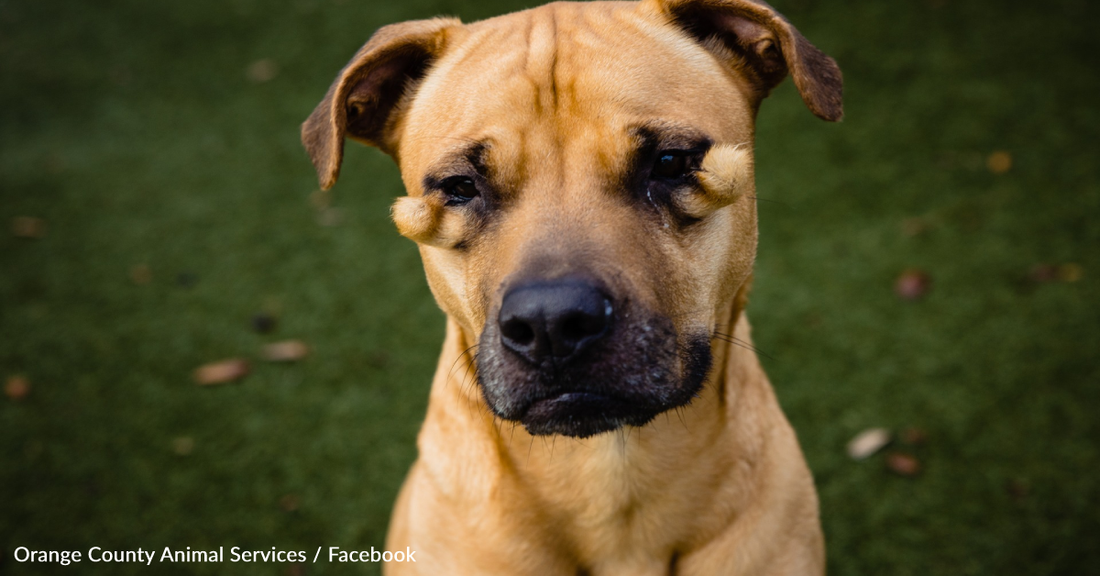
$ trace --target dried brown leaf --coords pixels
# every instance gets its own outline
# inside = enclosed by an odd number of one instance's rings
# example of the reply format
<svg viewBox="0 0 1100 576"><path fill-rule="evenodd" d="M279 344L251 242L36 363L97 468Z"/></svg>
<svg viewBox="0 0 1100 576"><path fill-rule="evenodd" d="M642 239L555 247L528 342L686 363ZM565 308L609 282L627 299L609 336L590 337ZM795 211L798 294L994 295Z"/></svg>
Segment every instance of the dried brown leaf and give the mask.
<svg viewBox="0 0 1100 576"><path fill-rule="evenodd" d="M262 352L262 357L266 360L272 362L292 362L304 359L310 352L309 346L301 340L288 340L264 345Z"/></svg>
<svg viewBox="0 0 1100 576"><path fill-rule="evenodd" d="M35 217L25 216L19 216L12 219L12 225L11 227L12 235L19 238L34 239L42 238L46 232L46 223L44 219Z"/></svg>
<svg viewBox="0 0 1100 576"><path fill-rule="evenodd" d="M248 361L240 358L234 358L202 365L194 371L194 379L198 385L209 385L222 384L241 379L250 372L251 367Z"/></svg>
<svg viewBox="0 0 1100 576"><path fill-rule="evenodd" d="M14 375L8 377L5 383L4 390L6 396L13 401L19 401L26 397L30 391L30 382L24 375Z"/></svg>
<svg viewBox="0 0 1100 576"><path fill-rule="evenodd" d="M1011 169L1013 160L1010 152L1001 150L992 152L987 158L986 164L989 171L994 174L1003 174L1007 172Z"/></svg>
<svg viewBox="0 0 1100 576"><path fill-rule="evenodd" d="M923 271L918 269L909 269L900 274L895 283L894 289L897 296L905 300L914 301L923 298L931 288L931 279L930 275Z"/></svg>
<svg viewBox="0 0 1100 576"><path fill-rule="evenodd" d="M278 64L273 60L268 58L264 58L251 63L246 70L246 76L252 83L265 83L275 78L279 72Z"/></svg>
<svg viewBox="0 0 1100 576"><path fill-rule="evenodd" d="M910 454L901 452L893 452L886 455L886 467L892 472L901 476L908 477L912 477L920 474L922 467L920 461L914 456Z"/></svg>
<svg viewBox="0 0 1100 576"><path fill-rule="evenodd" d="M889 444L892 438L890 431L884 428L870 428L861 432L852 439L847 445L847 452L850 457L855 460L863 460L873 455Z"/></svg>

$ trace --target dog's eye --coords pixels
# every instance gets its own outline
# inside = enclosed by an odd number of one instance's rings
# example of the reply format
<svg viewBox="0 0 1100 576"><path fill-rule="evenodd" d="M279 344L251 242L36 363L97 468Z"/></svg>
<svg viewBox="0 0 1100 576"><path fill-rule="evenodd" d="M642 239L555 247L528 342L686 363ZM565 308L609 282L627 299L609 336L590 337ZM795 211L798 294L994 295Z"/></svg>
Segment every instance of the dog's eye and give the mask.
<svg viewBox="0 0 1100 576"><path fill-rule="evenodd" d="M471 178L464 176L455 176L446 179L442 184L442 188L444 192L449 198L447 202L448 205L460 205L468 202L480 194L474 182Z"/></svg>
<svg viewBox="0 0 1100 576"><path fill-rule="evenodd" d="M690 153L682 151L668 151L659 153L655 162L651 173L651 177L656 178L673 180L682 178L688 174L693 170Z"/></svg>

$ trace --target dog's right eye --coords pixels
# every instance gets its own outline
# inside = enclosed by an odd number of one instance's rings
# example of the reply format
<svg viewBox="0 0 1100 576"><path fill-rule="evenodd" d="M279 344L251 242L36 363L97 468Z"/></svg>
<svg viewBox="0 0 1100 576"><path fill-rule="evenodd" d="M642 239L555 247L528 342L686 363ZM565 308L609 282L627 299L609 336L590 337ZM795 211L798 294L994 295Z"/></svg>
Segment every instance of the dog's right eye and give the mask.
<svg viewBox="0 0 1100 576"><path fill-rule="evenodd" d="M679 153L663 153L658 156L653 168L652 175L656 177L668 179L673 179L681 177L686 173L688 168L686 155Z"/></svg>
<svg viewBox="0 0 1100 576"><path fill-rule="evenodd" d="M695 150L668 150L659 153L655 160L650 174L651 178L669 181L681 180L697 170L700 161L699 152Z"/></svg>
<svg viewBox="0 0 1100 576"><path fill-rule="evenodd" d="M447 205L461 205L468 202L480 194L475 183L472 178L465 176L454 176L444 180L441 187L444 193L448 196Z"/></svg>

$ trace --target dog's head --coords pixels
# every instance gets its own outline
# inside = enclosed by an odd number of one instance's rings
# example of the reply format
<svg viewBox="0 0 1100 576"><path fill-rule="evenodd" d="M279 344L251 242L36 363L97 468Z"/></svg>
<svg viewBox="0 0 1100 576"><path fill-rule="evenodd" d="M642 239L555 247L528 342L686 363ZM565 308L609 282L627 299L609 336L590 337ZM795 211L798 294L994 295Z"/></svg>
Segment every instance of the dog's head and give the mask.
<svg viewBox="0 0 1100 576"><path fill-rule="evenodd" d="M450 18L411 22L382 27L348 64L303 127L303 139L325 189L337 180L345 136L379 147L398 161L408 193L394 204L393 217L401 233L419 243L430 287L442 308L477 342L476 367L485 402L498 417L523 423L531 433L587 436L628 425L643 425L659 413L688 403L701 389L711 366L711 343L718 323L749 279L757 245L752 152L755 113L760 102L789 72L811 112L827 120L842 116L839 68L766 4L747 0L646 0L642 2L557 3L468 25Z"/></svg>

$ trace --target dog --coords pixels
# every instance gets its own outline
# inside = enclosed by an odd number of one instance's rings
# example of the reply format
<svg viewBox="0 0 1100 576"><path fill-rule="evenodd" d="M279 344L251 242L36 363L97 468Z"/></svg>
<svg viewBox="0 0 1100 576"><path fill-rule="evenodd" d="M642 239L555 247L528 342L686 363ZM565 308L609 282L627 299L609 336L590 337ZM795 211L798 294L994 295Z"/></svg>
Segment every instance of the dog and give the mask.
<svg viewBox="0 0 1100 576"><path fill-rule="evenodd" d="M325 190L337 181L346 137L380 149L397 161L408 195L395 201L391 214L400 233L417 242L431 292L447 316L446 335L418 442L419 454L397 498L386 549L416 551L415 562L386 564L386 574L628 575L823 574L825 558L816 491L798 443L753 350L745 308L758 240L753 170L754 121L762 99L789 74L810 112L832 122L843 116L840 68L770 6L753 0L643 0L639 2L555 3L470 24L444 17L389 25L378 30L340 73L302 128L302 139Z"/></svg>

